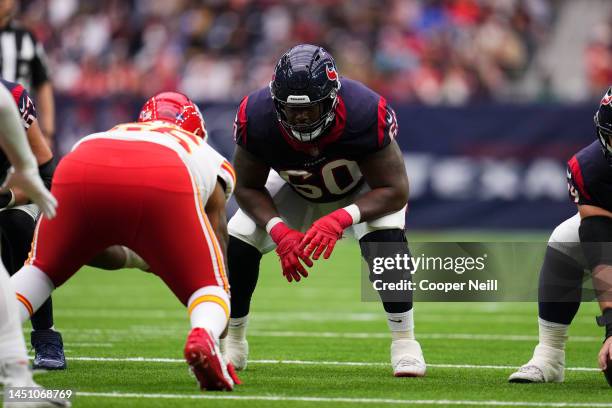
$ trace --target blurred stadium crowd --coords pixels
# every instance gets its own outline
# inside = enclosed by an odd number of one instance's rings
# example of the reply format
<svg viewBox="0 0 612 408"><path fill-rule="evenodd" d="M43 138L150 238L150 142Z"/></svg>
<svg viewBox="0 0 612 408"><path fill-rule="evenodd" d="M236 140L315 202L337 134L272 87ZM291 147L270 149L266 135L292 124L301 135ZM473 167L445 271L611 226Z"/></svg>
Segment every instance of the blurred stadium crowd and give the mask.
<svg viewBox="0 0 612 408"><path fill-rule="evenodd" d="M601 94L603 90L612 84L612 15L603 17L602 21L593 28L591 34L591 38L586 50L586 68L591 94L596 95Z"/></svg>
<svg viewBox="0 0 612 408"><path fill-rule="evenodd" d="M33 30L46 47L56 90L65 95L96 97L135 95L146 97L161 90L180 89L196 100L217 101L234 101L269 81L275 63L282 52L299 42L319 43L329 49L336 58L341 74L362 81L395 102L420 102L428 104L460 104L473 101L490 100L522 74L540 43L545 41L555 15L551 0L322 0L304 2L300 0L105 0L23 0L19 14L20 20ZM610 82L610 63L605 68ZM598 50L592 59L600 58Z"/></svg>

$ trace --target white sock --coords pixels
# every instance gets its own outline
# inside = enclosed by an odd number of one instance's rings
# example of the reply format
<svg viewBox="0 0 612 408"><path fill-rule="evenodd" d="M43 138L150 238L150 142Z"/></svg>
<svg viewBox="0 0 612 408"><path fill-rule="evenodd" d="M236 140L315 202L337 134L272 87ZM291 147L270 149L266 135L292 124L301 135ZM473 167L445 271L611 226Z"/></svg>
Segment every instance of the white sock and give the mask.
<svg viewBox="0 0 612 408"><path fill-rule="evenodd" d="M16 293L19 305L19 312L22 323L30 319L31 315L42 305L51 294L54 289L54 285L48 276L40 269L32 265L25 265L16 273L10 279L11 285Z"/></svg>
<svg viewBox="0 0 612 408"><path fill-rule="evenodd" d="M248 315L238 318L230 318L229 322L228 333L228 337L237 340L242 340L246 339L246 331L248 324Z"/></svg>
<svg viewBox="0 0 612 408"><path fill-rule="evenodd" d="M25 344L22 332L22 325L18 317L18 307L15 294L10 283L9 276L4 268L0 263L0 364L17 360L27 362L27 357Z"/></svg>
<svg viewBox="0 0 612 408"><path fill-rule="evenodd" d="M539 344L542 345L561 350L565 350L565 345L568 339L567 333L569 328L569 325L551 322L538 318L539 328Z"/></svg>
<svg viewBox="0 0 612 408"><path fill-rule="evenodd" d="M391 332L393 340L402 339L415 339L414 332L414 327L413 310L408 310L410 311L399 313L387 313L387 320L388 326Z"/></svg>
<svg viewBox="0 0 612 408"><path fill-rule="evenodd" d="M199 289L190 296L188 303L188 310L190 315L191 325L192 328L199 327L208 329L217 341L225 329L229 318L230 308L229 297L225 290L218 286L207 286Z"/></svg>

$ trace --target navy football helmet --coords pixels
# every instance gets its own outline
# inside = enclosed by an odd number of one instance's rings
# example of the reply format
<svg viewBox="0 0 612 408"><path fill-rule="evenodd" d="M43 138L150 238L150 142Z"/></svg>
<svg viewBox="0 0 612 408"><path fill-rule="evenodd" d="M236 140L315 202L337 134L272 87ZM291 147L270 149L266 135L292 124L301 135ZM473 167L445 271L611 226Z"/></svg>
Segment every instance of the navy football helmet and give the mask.
<svg viewBox="0 0 612 408"><path fill-rule="evenodd" d="M321 136L328 127L333 123L335 116L335 109L338 102L338 91L341 85L334 60L330 54L321 47L307 44L302 44L292 48L281 57L275 68L274 76L270 84L270 89L278 119L290 135L301 142L310 142Z"/></svg>
<svg viewBox="0 0 612 408"><path fill-rule="evenodd" d="M611 86L601 100L599 108L595 114L594 120L596 127L597 136L600 143L601 143L603 152L609 164L612 166L612 92L612 88Z"/></svg>

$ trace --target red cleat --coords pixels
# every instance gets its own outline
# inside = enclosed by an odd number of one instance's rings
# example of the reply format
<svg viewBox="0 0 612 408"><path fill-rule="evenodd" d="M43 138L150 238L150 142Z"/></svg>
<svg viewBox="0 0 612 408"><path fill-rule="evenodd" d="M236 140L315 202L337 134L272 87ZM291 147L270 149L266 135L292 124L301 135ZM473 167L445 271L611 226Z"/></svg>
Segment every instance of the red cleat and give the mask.
<svg viewBox="0 0 612 408"><path fill-rule="evenodd" d="M190 332L188 336L184 351L185 358L196 378L202 390L222 390L231 391L235 384L239 384L238 378L234 375L230 374L233 369L228 370L225 364L221 353L213 338L208 331L202 328L193 328Z"/></svg>

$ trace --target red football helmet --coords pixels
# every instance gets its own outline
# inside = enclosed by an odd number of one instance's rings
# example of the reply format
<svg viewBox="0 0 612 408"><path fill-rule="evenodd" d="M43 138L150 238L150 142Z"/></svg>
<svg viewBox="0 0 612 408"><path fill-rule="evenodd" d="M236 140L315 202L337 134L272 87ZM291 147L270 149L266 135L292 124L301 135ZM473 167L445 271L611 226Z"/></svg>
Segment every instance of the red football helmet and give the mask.
<svg viewBox="0 0 612 408"><path fill-rule="evenodd" d="M138 122L145 122L158 120L172 123L189 132L201 137L205 140L207 139L207 134L204 120L200 111L196 104L185 95L178 92L171 91L158 93L149 99L143 106L139 115Z"/></svg>

